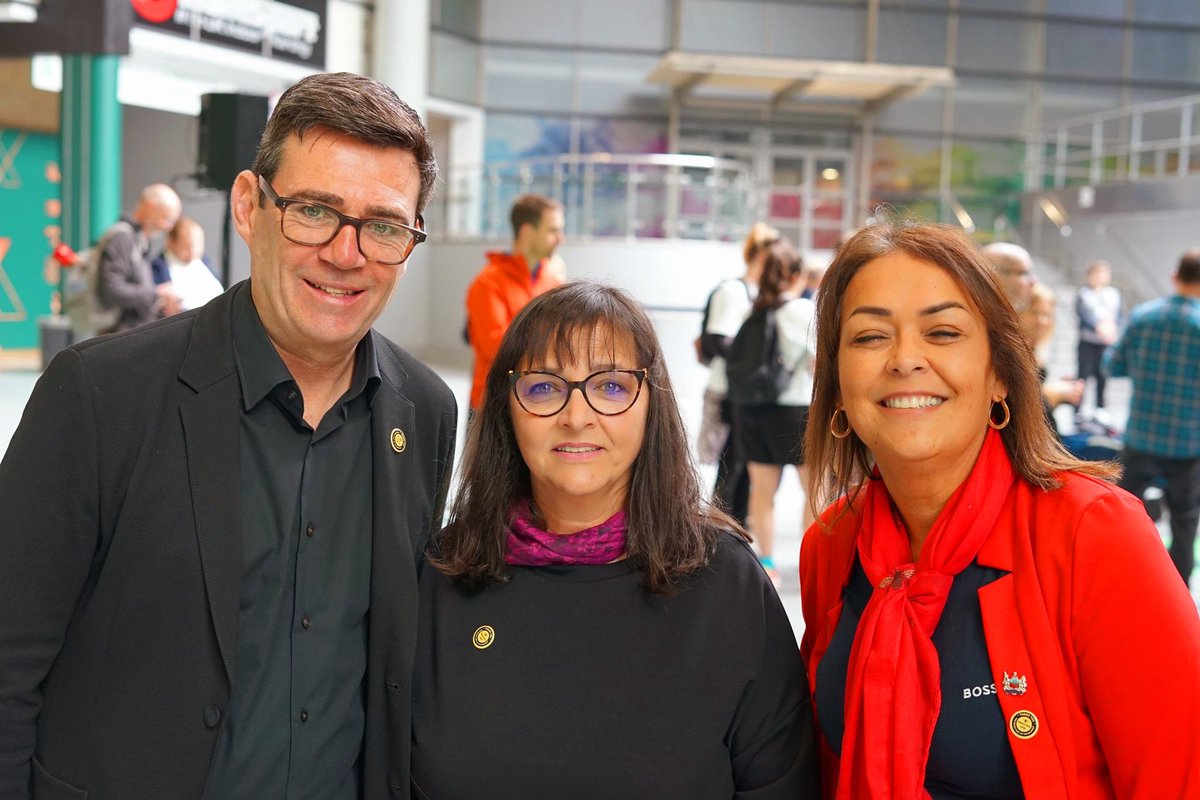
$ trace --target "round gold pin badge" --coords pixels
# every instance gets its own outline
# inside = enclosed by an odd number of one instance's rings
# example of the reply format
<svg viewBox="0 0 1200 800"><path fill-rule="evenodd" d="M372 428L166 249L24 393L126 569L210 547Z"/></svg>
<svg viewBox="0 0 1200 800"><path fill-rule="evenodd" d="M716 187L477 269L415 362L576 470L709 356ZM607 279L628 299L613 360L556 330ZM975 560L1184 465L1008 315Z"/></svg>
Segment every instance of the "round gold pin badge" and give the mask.
<svg viewBox="0 0 1200 800"><path fill-rule="evenodd" d="M391 430L390 437L391 446L396 453L402 453L406 447L406 438L404 434L399 428Z"/></svg>
<svg viewBox="0 0 1200 800"><path fill-rule="evenodd" d="M1038 727L1038 720L1034 714L1025 710L1021 710L1014 713L1010 719L1010 729L1015 736L1021 739L1030 739L1037 733Z"/></svg>
<svg viewBox="0 0 1200 800"><path fill-rule="evenodd" d="M486 649L494 642L495 632L492 626L484 625L477 628L474 633L472 639L473 645L478 649Z"/></svg>

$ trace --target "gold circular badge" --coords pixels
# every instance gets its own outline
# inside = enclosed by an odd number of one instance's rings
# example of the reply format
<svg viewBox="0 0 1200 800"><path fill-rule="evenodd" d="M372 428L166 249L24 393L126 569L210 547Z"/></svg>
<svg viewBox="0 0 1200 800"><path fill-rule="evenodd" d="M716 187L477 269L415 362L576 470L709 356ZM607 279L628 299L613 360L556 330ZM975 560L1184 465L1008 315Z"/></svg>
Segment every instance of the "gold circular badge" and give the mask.
<svg viewBox="0 0 1200 800"><path fill-rule="evenodd" d="M473 645L478 649L486 649L494 642L495 632L491 626L483 625L476 629L473 635L472 640Z"/></svg>
<svg viewBox="0 0 1200 800"><path fill-rule="evenodd" d="M391 431L390 436L391 445L395 452L402 453L406 447L406 438L404 434L400 429L396 428Z"/></svg>
<svg viewBox="0 0 1200 800"><path fill-rule="evenodd" d="M1028 739L1033 737L1037 733L1038 725L1038 721L1035 715L1028 711L1022 710L1014 713L1010 719L1010 728L1014 735L1021 739Z"/></svg>

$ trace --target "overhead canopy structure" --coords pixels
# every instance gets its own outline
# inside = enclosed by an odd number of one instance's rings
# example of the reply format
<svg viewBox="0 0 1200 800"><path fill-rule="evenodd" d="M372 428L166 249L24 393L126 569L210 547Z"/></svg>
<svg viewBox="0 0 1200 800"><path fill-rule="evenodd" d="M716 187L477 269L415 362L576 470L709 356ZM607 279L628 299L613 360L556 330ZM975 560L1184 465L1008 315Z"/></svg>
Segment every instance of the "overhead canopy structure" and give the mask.
<svg viewBox="0 0 1200 800"><path fill-rule="evenodd" d="M647 81L666 85L674 89L675 99L685 105L725 102L837 113L874 111L892 102L919 94L929 88L953 85L954 74L951 68L856 62L736 56L673 51L665 54L647 77Z"/></svg>

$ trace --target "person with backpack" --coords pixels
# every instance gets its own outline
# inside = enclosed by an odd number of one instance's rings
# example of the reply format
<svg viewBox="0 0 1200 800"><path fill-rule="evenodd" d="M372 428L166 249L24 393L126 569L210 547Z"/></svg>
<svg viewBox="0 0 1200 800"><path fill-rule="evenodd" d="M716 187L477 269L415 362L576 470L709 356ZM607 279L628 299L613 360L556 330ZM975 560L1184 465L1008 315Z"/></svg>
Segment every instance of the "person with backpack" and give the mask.
<svg viewBox="0 0 1200 800"><path fill-rule="evenodd" d="M701 427L698 438L698 453L701 464L717 464L717 475L713 491L714 501L744 526L747 521L749 490L749 480L744 460L738 451L733 426L732 408L727 399L726 357L730 346L742 323L749 314L756 294L767 248L780 239L778 231L761 222L754 225L743 243L744 275L724 280L710 292L705 305L700 334L694 342L698 361L710 369L709 380L704 393L704 404Z"/></svg>
<svg viewBox="0 0 1200 800"><path fill-rule="evenodd" d="M130 214L124 215L106 232L96 248L98 256L95 290L100 304L112 312L113 327L94 331L100 333L127 330L158 319L160 308L172 292L171 287L161 288L154 283L150 261L150 242L153 237L171 230L181 215L181 202L175 191L165 184L152 184L141 191L138 204Z"/></svg>
<svg viewBox="0 0 1200 800"><path fill-rule="evenodd" d="M749 479L749 529L757 545L762 566L776 583L780 578L773 559L774 529L774 500L784 465L796 465L807 492L808 476L803 464L802 447L813 383L812 367L815 357L814 302L798 296L804 282L803 262L794 247L784 238L765 248L758 292L751 311L730 346L726 366L729 400L732 405L737 447L746 460ZM806 504L804 527L812 521Z"/></svg>

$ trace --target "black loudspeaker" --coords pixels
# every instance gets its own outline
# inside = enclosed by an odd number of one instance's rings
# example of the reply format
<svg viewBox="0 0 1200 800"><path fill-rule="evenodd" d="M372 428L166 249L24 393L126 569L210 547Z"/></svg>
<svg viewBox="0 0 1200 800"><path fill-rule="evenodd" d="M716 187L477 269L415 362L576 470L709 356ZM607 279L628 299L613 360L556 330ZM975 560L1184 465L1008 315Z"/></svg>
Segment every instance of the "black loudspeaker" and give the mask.
<svg viewBox="0 0 1200 800"><path fill-rule="evenodd" d="M204 94L202 100L199 125L197 170L203 184L212 188L228 191L239 173L251 167L260 138L268 117L268 97L238 94Z"/></svg>

